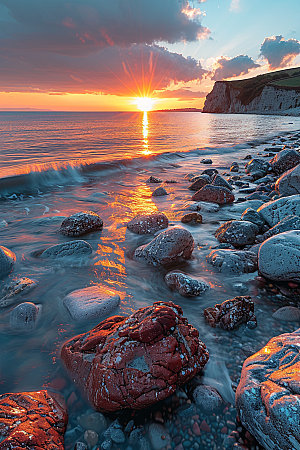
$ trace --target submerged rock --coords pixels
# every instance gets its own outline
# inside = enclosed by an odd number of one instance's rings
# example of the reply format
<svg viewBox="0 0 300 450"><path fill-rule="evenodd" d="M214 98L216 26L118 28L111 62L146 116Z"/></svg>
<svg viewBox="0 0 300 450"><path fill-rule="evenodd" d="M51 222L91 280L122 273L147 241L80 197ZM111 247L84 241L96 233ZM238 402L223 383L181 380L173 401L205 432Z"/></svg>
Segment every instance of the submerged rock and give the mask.
<svg viewBox="0 0 300 450"><path fill-rule="evenodd" d="M168 287L173 290L177 290L182 296L192 297L197 296L205 292L210 286L202 280L192 277L182 272L176 270L170 272L165 275L165 281Z"/></svg>
<svg viewBox="0 0 300 450"><path fill-rule="evenodd" d="M77 236L81 235L97 230L101 230L103 227L103 222L99 215L91 211L82 211L84 212L79 212L69 217L63 221L60 228L60 232L64 235L69 236Z"/></svg>
<svg viewBox="0 0 300 450"><path fill-rule="evenodd" d="M141 409L149 406L167 397L204 367L209 357L204 343L200 340L198 331L183 318L181 308L170 302L155 302L153 306L141 308L129 317L114 316L105 320L90 331L71 339L62 346L61 358L66 370L92 406L96 409L103 412L115 411L126 408Z"/></svg>
<svg viewBox="0 0 300 450"><path fill-rule="evenodd" d="M231 244L235 246L241 246L254 243L257 233L258 235L259 230L258 226L253 223L248 221L241 220L239 221L230 221L226 222L217 229L215 233L215 237L222 243L226 242Z"/></svg>
<svg viewBox="0 0 300 450"><path fill-rule="evenodd" d="M9 316L10 327L15 331L29 331L35 328L38 318L41 307L30 302L24 302L15 307L11 312Z"/></svg>
<svg viewBox="0 0 300 450"><path fill-rule="evenodd" d="M298 322L300 319L300 309L292 306L284 306L273 313L272 317L278 320L283 321L294 322Z"/></svg>
<svg viewBox="0 0 300 450"><path fill-rule="evenodd" d="M42 257L56 259L67 257L78 257L86 255L90 255L93 251L91 245L87 242L83 240L74 240L76 241L71 241L55 245L48 248L42 252L40 256Z"/></svg>
<svg viewBox="0 0 300 450"><path fill-rule="evenodd" d="M215 186L210 184L205 186L198 191L192 196L192 200L196 201L200 201L216 203L220 205L233 202L235 198L231 191L225 187L219 186Z"/></svg>
<svg viewBox="0 0 300 450"><path fill-rule="evenodd" d="M151 423L148 431L150 440L153 450L161 450L167 446L170 445L172 440L171 437L166 430L162 425L155 423Z"/></svg>
<svg viewBox="0 0 300 450"><path fill-rule="evenodd" d="M0 415L1 449L20 449L47 450L51 449L56 450L64 450L64 434L68 420L65 403L63 397L59 394L52 394L45 390L34 392L8 393L0 395Z"/></svg>
<svg viewBox="0 0 300 450"><path fill-rule="evenodd" d="M300 195L293 195L288 197L280 198L274 201L270 201L258 208L258 211L263 217L270 227L272 227L281 221L287 216L292 215L300 216Z"/></svg>
<svg viewBox="0 0 300 450"><path fill-rule="evenodd" d="M250 251L245 251L239 250L239 251L227 249L217 249L211 251L207 257L207 261L217 268L222 273L235 275L245 273L254 273L257 269L257 263L258 259L256 254Z"/></svg>
<svg viewBox="0 0 300 450"><path fill-rule="evenodd" d="M7 292L5 296L3 296L0 300L0 308L6 307L7 306L15 302L16 301L15 296L16 295L20 293L26 293L31 289L36 286L37 282L26 277L22 277L14 280L8 285L4 287L4 292Z"/></svg>
<svg viewBox="0 0 300 450"><path fill-rule="evenodd" d="M12 251L5 247L0 245L0 278L1 278L9 272L10 272L16 260L16 255Z"/></svg>
<svg viewBox="0 0 300 450"><path fill-rule="evenodd" d="M149 214L140 214L135 217L127 223L127 228L131 231L138 234L151 234L168 227L168 219L165 214L157 212Z"/></svg>
<svg viewBox="0 0 300 450"><path fill-rule="evenodd" d="M256 327L256 318L254 312L254 304L250 296L238 296L233 299L225 301L221 304L216 304L215 307L206 308L204 311L204 316L209 325L213 327L219 327L228 330L232 329L239 324L243 322L251 323L250 327L252 328Z"/></svg>
<svg viewBox="0 0 300 450"><path fill-rule="evenodd" d="M208 412L211 412L223 406L224 408L224 402L222 398L218 392L213 387L206 385L198 385L193 392L193 396L195 403L199 406L204 410Z"/></svg>
<svg viewBox="0 0 300 450"><path fill-rule="evenodd" d="M194 240L190 232L181 227L174 227L174 228L163 231L148 244L142 246L136 249L134 256L135 259L141 258L153 265L163 265L170 264L181 258L186 259L190 259L194 246Z"/></svg>
<svg viewBox="0 0 300 450"><path fill-rule="evenodd" d="M266 450L295 450L299 448L299 419L300 413L299 392L300 388L299 375L300 359L299 355L300 343L300 329L292 333L283 334L270 340L266 346L246 360L243 365L240 382L236 392L236 408L241 421L246 428Z"/></svg>

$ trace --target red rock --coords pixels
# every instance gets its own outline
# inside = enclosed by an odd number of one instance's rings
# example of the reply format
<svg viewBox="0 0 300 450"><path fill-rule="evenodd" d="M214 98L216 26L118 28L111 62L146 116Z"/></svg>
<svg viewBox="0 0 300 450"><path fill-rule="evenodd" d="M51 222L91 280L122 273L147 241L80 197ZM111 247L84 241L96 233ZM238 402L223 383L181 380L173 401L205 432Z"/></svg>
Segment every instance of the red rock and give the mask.
<svg viewBox="0 0 300 450"><path fill-rule="evenodd" d="M226 434L227 434L227 427L224 426L221 430L221 433Z"/></svg>
<svg viewBox="0 0 300 450"><path fill-rule="evenodd" d="M0 395L0 430L1 438L0 449L5 450L14 449L19 450L23 449L38 450L64 450L64 440L63 438L68 419L65 402L62 396L58 394L51 394L45 390L34 392L11 393Z"/></svg>
<svg viewBox="0 0 300 450"><path fill-rule="evenodd" d="M127 227L128 229L137 234L149 234L154 233L160 230L168 227L168 219L165 214L157 212L147 214L140 214L136 216L128 222Z"/></svg>
<svg viewBox="0 0 300 450"><path fill-rule="evenodd" d="M141 409L167 397L171 394L181 385L189 380L200 370L204 367L209 357L205 344L200 340L198 331L183 318L181 308L171 302L156 302L152 306L139 309L129 317L115 316L106 319L90 331L86 333L73 338L64 344L61 353L62 362L72 379L93 407L98 410L105 412L114 411L126 408Z"/></svg>
<svg viewBox="0 0 300 450"><path fill-rule="evenodd" d="M200 427L200 431L201 430L205 432L210 432L210 430L211 432L210 427L204 419L201 423Z"/></svg>
<svg viewBox="0 0 300 450"><path fill-rule="evenodd" d="M246 322L251 321L255 327L256 325L256 318L254 314L254 304L251 300L251 296L238 296L233 299L225 301L221 304L216 304L215 307L206 308L204 311L204 316L209 325L213 327L218 327L226 329L232 329L238 324L242 322Z"/></svg>
<svg viewBox="0 0 300 450"><path fill-rule="evenodd" d="M215 203L219 204L232 203L235 198L231 191L225 187L219 186L210 185L206 185L198 191L192 196L192 200L197 201L203 201Z"/></svg>
<svg viewBox="0 0 300 450"><path fill-rule="evenodd" d="M297 289L299 285L299 284L291 282L288 282L288 286L293 289Z"/></svg>
<svg viewBox="0 0 300 450"><path fill-rule="evenodd" d="M195 213L190 213L186 214L181 218L181 222L183 223L200 224L202 223L202 217L200 213L194 212Z"/></svg>
<svg viewBox="0 0 300 450"><path fill-rule="evenodd" d="M193 431L196 436L200 436L201 434L200 428L198 423L196 422L194 422L193 427Z"/></svg>

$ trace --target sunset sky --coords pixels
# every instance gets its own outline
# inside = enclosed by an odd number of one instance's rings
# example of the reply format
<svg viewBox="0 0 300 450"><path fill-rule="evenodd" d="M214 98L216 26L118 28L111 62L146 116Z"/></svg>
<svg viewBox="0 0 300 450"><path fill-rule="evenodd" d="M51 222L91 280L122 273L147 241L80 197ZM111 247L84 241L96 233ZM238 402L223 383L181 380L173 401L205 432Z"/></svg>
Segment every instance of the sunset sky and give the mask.
<svg viewBox="0 0 300 450"><path fill-rule="evenodd" d="M156 100L153 107L157 109L188 107L202 107L205 97L217 80L252 76L272 70L300 65L300 0L287 0L283 3L276 0L150 0L0 0L0 109L14 108L77 111L137 110L136 98L150 96Z"/></svg>

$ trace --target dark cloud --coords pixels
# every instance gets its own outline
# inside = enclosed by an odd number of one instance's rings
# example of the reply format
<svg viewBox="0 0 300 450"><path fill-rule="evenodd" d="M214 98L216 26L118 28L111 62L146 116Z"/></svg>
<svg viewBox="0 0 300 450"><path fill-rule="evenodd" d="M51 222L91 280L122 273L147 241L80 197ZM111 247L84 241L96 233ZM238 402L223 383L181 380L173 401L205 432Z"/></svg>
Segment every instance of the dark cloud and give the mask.
<svg viewBox="0 0 300 450"><path fill-rule="evenodd" d="M83 93L90 92L132 96L140 96L149 95L156 89L163 89L169 86L171 82L185 82L201 79L205 73L199 62L192 58L185 58L179 54L170 52L166 49L157 45L134 44L127 48L112 46L104 49L96 54L92 54L75 58L70 56L49 54L42 52L27 53L25 58L21 52L6 53L2 60L0 68L1 90L6 91L55 92Z"/></svg>
<svg viewBox="0 0 300 450"><path fill-rule="evenodd" d="M233 58L222 57L216 61L214 69L208 75L211 79L216 81L247 74L251 70L260 67L259 65L254 62L252 58L246 55L240 55Z"/></svg>
<svg viewBox="0 0 300 450"><path fill-rule="evenodd" d="M289 39L286 41L282 35L277 36L266 37L263 42L260 49L260 53L262 57L268 61L269 67L271 69L282 68L289 64L300 52L300 42L295 39Z"/></svg>
<svg viewBox="0 0 300 450"><path fill-rule="evenodd" d="M183 101L188 99L192 100L193 99L205 98L207 96L207 92L197 91L193 91L187 88L179 88L181 89L173 90L168 90L157 92L154 93L154 96L160 98L176 98Z"/></svg>

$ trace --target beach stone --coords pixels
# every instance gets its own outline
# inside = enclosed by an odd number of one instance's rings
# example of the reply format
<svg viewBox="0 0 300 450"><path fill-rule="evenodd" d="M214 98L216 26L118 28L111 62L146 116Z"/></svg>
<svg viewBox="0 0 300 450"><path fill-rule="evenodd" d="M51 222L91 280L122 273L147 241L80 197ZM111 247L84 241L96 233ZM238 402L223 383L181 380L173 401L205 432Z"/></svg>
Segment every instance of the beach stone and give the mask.
<svg viewBox="0 0 300 450"><path fill-rule="evenodd" d="M3 292L3 293L7 292L7 294L3 296L0 300L0 308L2 308L8 306L16 301L15 296L16 295L20 293L26 293L31 289L36 286L37 282L26 277L20 277L22 278L17 278L10 283L10 284L5 286Z"/></svg>
<svg viewBox="0 0 300 450"><path fill-rule="evenodd" d="M173 270L175 271L168 272L165 277L165 281L168 287L173 290L177 290L182 296L191 297L197 296L205 292L210 286L202 280L192 277L178 270Z"/></svg>
<svg viewBox="0 0 300 450"><path fill-rule="evenodd" d="M256 318L254 312L254 304L250 296L238 296L233 299L225 301L221 304L217 304L213 307L211 307L204 309L204 316L209 325L213 327L219 327L228 330L232 330L236 326L243 322L252 322L256 327Z"/></svg>
<svg viewBox="0 0 300 450"><path fill-rule="evenodd" d="M79 321L90 320L104 317L112 312L120 303L120 297L116 292L104 286L92 286L85 288L76 290L67 295L63 300L64 305L74 320Z"/></svg>
<svg viewBox="0 0 300 450"><path fill-rule="evenodd" d="M190 213L186 214L181 218L181 222L183 223L196 225L197 224L201 224L202 222L202 217L200 213L194 212L195 213Z"/></svg>
<svg viewBox="0 0 300 450"><path fill-rule="evenodd" d="M106 419L103 414L102 414L98 412L92 412L94 413L82 414L81 416L77 417L77 421L80 426L87 430L87 429L92 430L99 434L103 434L102 433L106 428L107 424Z"/></svg>
<svg viewBox="0 0 300 450"><path fill-rule="evenodd" d="M68 419L65 403L63 397L59 394L52 394L45 390L34 392L8 393L0 395L0 427L1 439L0 448L4 450L9 449L55 450L64 450L64 434Z"/></svg>
<svg viewBox="0 0 300 450"><path fill-rule="evenodd" d="M74 240L76 241L71 241L55 245L48 248L42 252L40 256L45 258L49 258L56 259L67 257L77 257L89 255L93 252L91 245L87 242L83 240Z"/></svg>
<svg viewBox="0 0 300 450"><path fill-rule="evenodd" d="M217 229L215 233L215 237L222 243L226 242L231 244L234 246L241 246L254 243L257 233L258 235L259 230L258 226L253 223L248 221L241 220L239 221L229 221L224 223Z"/></svg>
<svg viewBox="0 0 300 450"><path fill-rule="evenodd" d="M101 445L101 449L104 450L111 450L113 446L113 443L111 439L107 439L103 441Z"/></svg>
<svg viewBox="0 0 300 450"><path fill-rule="evenodd" d="M204 410L208 412L213 411L220 408L220 407L224 406L224 402L222 398L219 393L215 389L210 386L206 385L198 385L193 392L193 398L196 404Z"/></svg>
<svg viewBox="0 0 300 450"><path fill-rule="evenodd" d="M230 172L239 172L239 164L236 162L232 162L230 169Z"/></svg>
<svg viewBox="0 0 300 450"><path fill-rule="evenodd" d="M280 335L273 338L259 351L247 359L243 365L240 382L236 392L236 409L242 423L246 428L266 450L293 450L299 449L299 425L300 407L299 398L300 384L299 373L300 357L300 330Z"/></svg>
<svg viewBox="0 0 300 450"><path fill-rule="evenodd" d="M210 185L206 185L198 191L192 196L192 200L196 201L200 201L216 203L220 205L233 202L235 198L231 191L225 187L219 186Z"/></svg>
<svg viewBox="0 0 300 450"><path fill-rule="evenodd" d="M86 430L84 434L84 439L86 443L87 443L89 448L91 448L95 446L97 444L98 440L98 435L95 431L91 430Z"/></svg>
<svg viewBox="0 0 300 450"><path fill-rule="evenodd" d="M201 189L203 187L211 182L211 180L209 176L207 175L202 175L196 178L198 179L194 181L193 182L189 187L189 189L193 191L197 191Z"/></svg>
<svg viewBox="0 0 300 450"><path fill-rule="evenodd" d="M247 208L243 213L241 217L241 220L251 222L255 224L259 229L260 230L265 223L265 221L261 214L255 210L251 208Z"/></svg>
<svg viewBox="0 0 300 450"><path fill-rule="evenodd" d="M218 175L216 175L212 183L212 185L225 187L231 191L233 190L233 189L232 185L227 182L222 176Z"/></svg>
<svg viewBox="0 0 300 450"><path fill-rule="evenodd" d="M275 189L280 195L287 196L298 194L300 193L300 164L297 165L297 166L282 174L277 180L275 184Z"/></svg>
<svg viewBox="0 0 300 450"><path fill-rule="evenodd" d="M0 276L1 278L11 271L12 268L15 263L16 259L16 256L14 252L5 247L0 245Z"/></svg>
<svg viewBox="0 0 300 450"><path fill-rule="evenodd" d="M258 264L261 275L272 280L281 281L291 281L300 282L300 231L296 230L294 231L288 231L274 236L263 242L260 248L258 256Z"/></svg>
<svg viewBox="0 0 300 450"><path fill-rule="evenodd" d="M218 204L206 202L196 202L194 203L188 204L188 206L186 209L194 211L211 212L218 212L220 208L220 207Z"/></svg>
<svg viewBox="0 0 300 450"><path fill-rule="evenodd" d="M245 170L247 174L251 174L253 177L253 174L261 174L261 176L257 176L257 178L260 178L264 176L268 173L269 168L271 167L269 162L267 162L264 160L256 158L254 158L248 162L245 166Z"/></svg>
<svg viewBox="0 0 300 450"><path fill-rule="evenodd" d="M287 216L292 215L300 216L300 195L292 195L292 196L280 198L274 201L270 201L258 208L258 212L262 215L269 226L272 227L278 223L282 220Z"/></svg>
<svg viewBox="0 0 300 450"><path fill-rule="evenodd" d="M216 175L218 174L218 170L214 168L210 168L203 170L201 174L202 175L208 175L211 179Z"/></svg>
<svg viewBox="0 0 300 450"><path fill-rule="evenodd" d="M229 211L232 212L236 212L242 214L247 208L251 208L255 210L257 210L260 206L264 205L264 202L258 199L254 199L252 200L250 199L240 203L236 203L229 208Z"/></svg>
<svg viewBox="0 0 300 450"><path fill-rule="evenodd" d="M296 322L300 320L300 309L292 306L284 306L276 311L272 316L274 318L281 321Z"/></svg>
<svg viewBox="0 0 300 450"><path fill-rule="evenodd" d="M10 327L16 331L22 331L20 330L27 331L32 330L36 325L40 309L40 307L30 302L24 302L15 307L11 312L9 316Z"/></svg>
<svg viewBox="0 0 300 450"><path fill-rule="evenodd" d="M157 177L153 176L149 176L151 177L147 180L147 183L162 183L162 180Z"/></svg>
<svg viewBox="0 0 300 450"><path fill-rule="evenodd" d="M83 443L84 442L77 441L74 447L74 450L88 450L88 448L87 444Z"/></svg>
<svg viewBox="0 0 300 450"><path fill-rule="evenodd" d="M152 192L152 196L163 196L168 195L167 191L163 187L159 187L157 188Z"/></svg>
<svg viewBox="0 0 300 450"><path fill-rule="evenodd" d="M279 234L283 232L294 230L300 230L300 217L298 216L293 216L291 215L286 217L282 220L276 225L268 230L263 235L264 240L265 240L272 236Z"/></svg>
<svg viewBox="0 0 300 450"><path fill-rule="evenodd" d="M61 352L61 359L69 375L92 407L101 412L109 412L126 408L141 409L149 406L169 396L180 386L189 380L204 367L209 357L205 345L199 338L199 332L182 317L182 309L171 302L157 302L150 306L141 308L130 316L114 316L105 320L88 332L72 338L63 345Z"/></svg>
<svg viewBox="0 0 300 450"><path fill-rule="evenodd" d="M176 261L181 258L186 259L190 259L194 246L194 240L190 232L180 227L174 227L171 229L165 230L153 239L150 243L137 248L134 254L134 258L138 259L141 258L153 265L166 265Z"/></svg>
<svg viewBox="0 0 300 450"><path fill-rule="evenodd" d="M235 275L245 273L252 273L256 271L257 267L258 257L254 252L250 251L223 249L217 249L211 251L207 257L207 261L219 270L218 271L222 273Z"/></svg>
<svg viewBox="0 0 300 450"><path fill-rule="evenodd" d="M274 172L278 175L280 175L296 166L300 163L300 154L296 150L290 149L286 149L282 150L273 157L269 162Z"/></svg>
<svg viewBox="0 0 300 450"><path fill-rule="evenodd" d="M151 423L148 431L151 444L152 444L153 450L161 450L165 447L170 444L172 440L170 436L166 430L162 425L155 423Z"/></svg>
<svg viewBox="0 0 300 450"><path fill-rule="evenodd" d="M151 234L168 227L169 224L168 219L165 214L157 212L153 213L147 214L140 214L135 217L130 221L128 222L127 227L129 230L137 234Z"/></svg>
<svg viewBox="0 0 300 450"><path fill-rule="evenodd" d="M103 227L103 222L99 215L94 212L90 211L82 211L84 212L79 212L65 219L62 223L60 228L60 232L64 235L69 236L77 236L81 235L97 230L101 230Z"/></svg>
<svg viewBox="0 0 300 450"><path fill-rule="evenodd" d="M205 164L212 164L212 160L210 159L202 159L200 162L200 163Z"/></svg>

